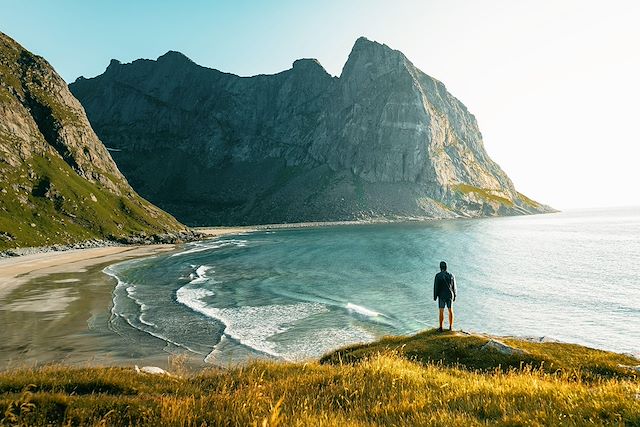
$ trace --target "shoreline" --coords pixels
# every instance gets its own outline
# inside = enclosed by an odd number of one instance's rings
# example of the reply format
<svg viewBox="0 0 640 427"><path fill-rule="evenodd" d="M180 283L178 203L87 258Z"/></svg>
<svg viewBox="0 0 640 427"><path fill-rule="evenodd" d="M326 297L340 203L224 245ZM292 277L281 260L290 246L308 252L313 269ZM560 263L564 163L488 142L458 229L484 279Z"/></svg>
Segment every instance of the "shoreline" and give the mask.
<svg viewBox="0 0 640 427"><path fill-rule="evenodd" d="M249 233L259 231L282 230L292 230L309 228L361 226L389 224L408 224L427 223L437 221L455 219L469 219L471 218L460 217L456 218L412 218L390 219L368 219L356 220L334 221L319 221L288 223L259 224L255 225L237 226L205 226L191 227L194 231L206 234L208 238L221 236L229 234L236 234Z"/></svg>
<svg viewBox="0 0 640 427"><path fill-rule="evenodd" d="M105 263L114 263L122 260L150 256L175 249L176 245L170 244L157 245L109 246L92 248L74 249L56 252L42 252L14 257L0 259L0 300L11 292L25 283L49 275L59 273L77 273L86 272L89 267Z"/></svg>
<svg viewBox="0 0 640 427"><path fill-rule="evenodd" d="M162 340L143 334L123 341L123 336L111 326L113 295L116 280L103 271L105 267L122 261L153 256L176 250L176 245L163 245L84 249L51 254L45 253L0 260L0 319L7 329L0 344L0 371L20 367L29 369L50 364L80 367L106 367L144 365L160 366L166 369L176 363L195 368L204 366L198 357L180 352L163 352L166 345Z"/></svg>
<svg viewBox="0 0 640 427"><path fill-rule="evenodd" d="M359 226L389 224L411 224L428 223L437 221L500 218L506 218L511 216L483 217L472 217L458 216L453 218L415 217L387 218L377 218L335 221L318 221L248 225L228 226L197 226L189 227L199 239L188 240L175 242L171 241L141 242L124 243L117 241L96 239L67 244L59 244L48 246L35 246L11 248L0 250L0 261L21 258L32 255L64 253L82 250L88 250L106 248L131 248L170 245L174 246L195 241L205 240L231 234L240 234L258 231L280 230L345 226ZM546 213L532 215L542 215Z"/></svg>
<svg viewBox="0 0 640 427"><path fill-rule="evenodd" d="M80 244L76 247L61 250L55 247L37 247L23 248L27 253L19 255L0 258L0 300L19 286L32 280L56 273L74 273L85 272L90 267L101 264L112 263L128 259L146 257L173 250L180 244L170 243L145 245L136 244L130 245L112 244L84 247ZM198 230L209 238L214 238L237 233L254 231L256 227L210 227L205 229Z"/></svg>
<svg viewBox="0 0 640 427"><path fill-rule="evenodd" d="M152 256L174 250L175 244L145 246L127 246L80 249L54 253L41 253L10 258L0 260L0 318L7 328L0 345L0 366L4 369L17 366L32 367L53 363L78 366L128 365L143 360L164 365L168 364L166 355L153 355L149 352L127 352L119 344L120 336L109 331L110 303L115 280L102 272L104 267L124 260Z"/></svg>
<svg viewBox="0 0 640 427"><path fill-rule="evenodd" d="M164 343L149 337L138 337L139 341L134 346L121 344L121 336L110 328L109 321L115 279L103 272L104 268L119 262L132 259L150 257L176 250L183 244L170 243L146 245L142 244L118 245L114 244L94 246L99 243L94 241L85 248L86 243L62 250L58 247L38 248L26 248L26 253L18 256L0 257L0 319L9 328L0 345L0 370L18 366L29 367L52 363L79 366L122 366L150 364L167 368L175 361L194 367L203 366L201 360L191 355L162 351ZM203 240L247 231L246 228L220 227L203 232Z"/></svg>
<svg viewBox="0 0 640 427"><path fill-rule="evenodd" d="M472 219L467 217L445 218L409 217L403 217L394 219L382 218L363 219L353 220L331 221L314 221L304 222L282 223L262 224L232 227L192 227L195 231L205 232L209 230L225 229L228 228L242 230L242 232L261 231L267 230L288 229L310 228L317 227L352 226L391 224L416 223L429 223L435 221L445 220Z"/></svg>
<svg viewBox="0 0 640 427"><path fill-rule="evenodd" d="M84 287L92 292L101 289L102 301L110 301L113 289L112 280L101 273L103 267L128 259L149 257L182 247L175 244L162 244L160 245L135 245L117 246L50 252L0 259L0 301L7 306L6 310L27 312L27 294L40 291L42 296L47 296L51 298L40 298L37 303L41 307L35 307L35 298L31 299L32 308L37 308L34 312L45 312L47 307L70 307L77 288ZM64 346L69 350L73 348L79 349L78 355L70 351L61 359L66 363L70 363L81 358L91 365L99 365L101 360L111 365L121 365L125 363L142 363L138 360L148 359L151 353L143 351L136 351L126 354L121 351L113 351L113 346L98 346L109 351L98 354L108 356L90 358L89 345L79 345L80 327L93 329L92 319L80 319L79 312L72 307L67 311L74 318L65 323L57 319L59 325L73 324L75 333ZM261 225L237 227L205 227L193 230L207 235L202 240L207 240L228 235L249 233L258 231L294 229L319 227L372 225L367 221L344 221ZM28 347L31 359L40 363L55 352L38 355L35 349L46 350L40 342ZM15 339L13 344L9 342L5 343L5 349L10 349L8 345L13 345L16 350L10 360L17 361L21 360L22 345ZM514 337L535 342L547 342L549 337L533 336L527 334ZM164 366L171 353L161 351L153 355L159 360L156 364ZM618 350L605 349L591 344L590 348L599 349L625 355L630 355L637 358L640 354ZM92 335L91 340L92 344L98 340L106 343L104 335L99 336L90 331ZM60 350L63 346L54 341L50 341L58 355L63 354ZM108 306L103 316L96 320L108 320ZM23 339L30 332L26 327L20 327L23 333ZM564 343L573 343L583 346L588 345L575 342L559 340ZM509 338L514 336L493 335L497 338ZM44 327L47 320L36 320ZM91 315L96 309L97 305L93 304ZM42 313L42 318L54 315ZM136 360L134 354L141 354L140 358ZM97 276L103 277L98 285ZM22 286L24 288L11 294L16 289ZM62 315L62 309L56 308L56 310ZM17 320L17 314L10 314ZM19 309L18 305L22 305L23 309ZM61 332L65 328L58 328ZM101 302L101 306L107 306Z"/></svg>
<svg viewBox="0 0 640 427"><path fill-rule="evenodd" d="M259 230L259 226L205 226L201 227L191 227L191 229L206 236L207 239L233 234L237 234L253 232Z"/></svg>

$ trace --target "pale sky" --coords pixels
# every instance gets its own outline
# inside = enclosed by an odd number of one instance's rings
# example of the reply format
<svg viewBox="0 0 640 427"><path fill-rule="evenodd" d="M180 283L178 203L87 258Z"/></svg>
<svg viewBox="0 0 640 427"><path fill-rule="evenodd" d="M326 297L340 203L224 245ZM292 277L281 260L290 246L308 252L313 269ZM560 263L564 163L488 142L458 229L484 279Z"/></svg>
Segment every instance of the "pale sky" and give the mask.
<svg viewBox="0 0 640 427"><path fill-rule="evenodd" d="M508 173L521 193L558 208L640 205L640 179L638 122L640 95L640 2L619 0L605 1L550 0L528 1L509 0L373 1L175 1L149 0L92 2L88 1L0 0L0 29L32 51L45 57L69 83L81 75L89 77L102 73L112 57L127 63L138 58L156 58L168 50L179 50L201 65L243 75L268 74L288 69L296 58L316 57L332 75L339 75L353 43L361 35L402 51L420 70L442 81L453 95L460 99L477 118L488 154Z"/></svg>

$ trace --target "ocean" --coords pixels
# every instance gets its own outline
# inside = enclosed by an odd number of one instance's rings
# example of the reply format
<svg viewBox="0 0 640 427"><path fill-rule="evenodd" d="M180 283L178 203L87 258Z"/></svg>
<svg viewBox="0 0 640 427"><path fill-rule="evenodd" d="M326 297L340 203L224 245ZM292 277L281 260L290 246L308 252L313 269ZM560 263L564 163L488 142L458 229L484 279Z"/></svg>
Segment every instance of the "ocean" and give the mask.
<svg viewBox="0 0 640 427"><path fill-rule="evenodd" d="M117 278L109 327L133 345L141 336L156 337L169 353L189 352L212 364L225 365L256 358L303 360L317 357L337 347L374 340L382 336L411 334L437 326L437 307L433 299L433 279L441 259L446 261L458 284L458 297L455 303L455 329L497 335L551 339L640 356L640 207L573 211L546 215L384 224L330 226L259 231L188 244L181 251L114 264L103 271Z"/></svg>

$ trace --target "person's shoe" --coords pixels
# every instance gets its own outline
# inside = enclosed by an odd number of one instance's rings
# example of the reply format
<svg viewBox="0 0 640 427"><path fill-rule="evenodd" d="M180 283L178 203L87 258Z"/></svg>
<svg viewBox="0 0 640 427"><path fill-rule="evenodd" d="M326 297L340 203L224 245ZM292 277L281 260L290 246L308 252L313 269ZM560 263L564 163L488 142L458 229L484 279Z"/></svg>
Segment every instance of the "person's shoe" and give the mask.
<svg viewBox="0 0 640 427"><path fill-rule="evenodd" d="M443 328L441 327L439 327L437 331L437 332L441 332L439 333L443 332Z"/></svg>
<svg viewBox="0 0 640 427"><path fill-rule="evenodd" d="M452 327L449 327L448 331L449 329L449 331L453 331Z"/></svg>

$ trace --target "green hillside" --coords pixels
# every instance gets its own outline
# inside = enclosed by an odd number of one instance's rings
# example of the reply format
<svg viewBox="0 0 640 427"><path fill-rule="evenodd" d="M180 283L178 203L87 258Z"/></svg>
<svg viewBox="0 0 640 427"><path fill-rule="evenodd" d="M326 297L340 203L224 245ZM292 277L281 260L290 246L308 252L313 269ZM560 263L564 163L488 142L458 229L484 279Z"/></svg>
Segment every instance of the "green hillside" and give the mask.
<svg viewBox="0 0 640 427"><path fill-rule="evenodd" d="M73 243L94 238L115 240L149 239L150 235L162 240L178 239L191 232L169 215L144 200L134 192L116 166L108 152L92 130L82 107L69 91L65 82L44 59L28 51L6 35L0 33L0 250L18 247Z"/></svg>
<svg viewBox="0 0 640 427"><path fill-rule="evenodd" d="M125 240L134 236L151 236L182 229L176 221L140 197L114 194L99 185L82 178L58 156L52 155L47 157L34 156L18 168L3 176L0 192L0 250L17 247L65 244L98 238L113 240Z"/></svg>

